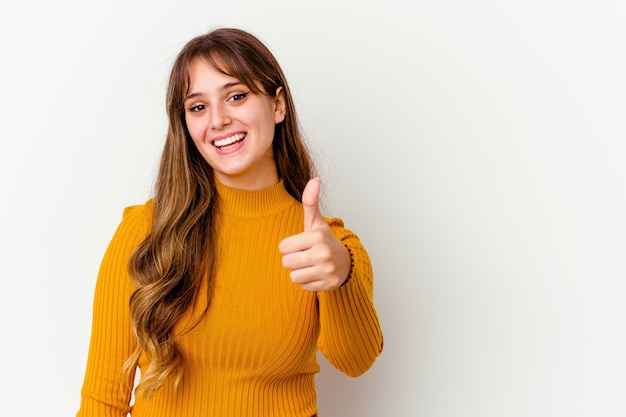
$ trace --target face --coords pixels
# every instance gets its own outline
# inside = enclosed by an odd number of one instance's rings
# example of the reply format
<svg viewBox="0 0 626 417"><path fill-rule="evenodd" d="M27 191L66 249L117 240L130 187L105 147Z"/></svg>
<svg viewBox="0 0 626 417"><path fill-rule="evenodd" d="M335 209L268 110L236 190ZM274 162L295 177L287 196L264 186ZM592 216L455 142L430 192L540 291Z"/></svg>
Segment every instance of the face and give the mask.
<svg viewBox="0 0 626 417"><path fill-rule="evenodd" d="M260 189L274 185L279 181L272 148L275 126L285 119L285 104L283 90L279 88L275 97L254 93L237 78L223 74L202 60L196 59L191 62L189 71L190 85L184 104L187 128L198 150L213 169L216 179L223 184L234 188L247 189Z"/></svg>

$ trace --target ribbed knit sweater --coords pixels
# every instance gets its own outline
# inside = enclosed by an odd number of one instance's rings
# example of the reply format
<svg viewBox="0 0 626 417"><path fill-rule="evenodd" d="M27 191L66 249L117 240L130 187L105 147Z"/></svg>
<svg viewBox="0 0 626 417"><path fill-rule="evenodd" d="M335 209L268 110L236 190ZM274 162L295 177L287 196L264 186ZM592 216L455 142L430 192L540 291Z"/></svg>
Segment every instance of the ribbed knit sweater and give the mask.
<svg viewBox="0 0 626 417"><path fill-rule="evenodd" d="M147 402L139 395L132 406L132 417L200 417L310 417L317 414L315 376L320 369L315 357L318 347L331 364L347 375L357 376L368 370L382 350L383 338L373 301L373 274L368 255L355 234L344 228L341 219L326 219L335 235L350 251L353 263L350 276L344 285L332 291L308 292L290 280L289 271L282 267L278 244L284 238L303 231L303 206L288 194L283 183L266 189L253 191L237 190L218 184L221 211L214 293L207 316L192 330L176 341L186 364L183 379L177 390L170 380ZM104 256L96 284L91 342L78 417L121 417L129 414L131 397L121 393L121 366L137 345L131 331L129 300L134 288L127 271L130 254L148 233L152 204L150 200L145 205L126 207L121 222ZM196 310L190 309L174 330L179 332L197 316L206 304L205 291L201 291ZM138 366L145 367L147 363L143 354Z"/></svg>

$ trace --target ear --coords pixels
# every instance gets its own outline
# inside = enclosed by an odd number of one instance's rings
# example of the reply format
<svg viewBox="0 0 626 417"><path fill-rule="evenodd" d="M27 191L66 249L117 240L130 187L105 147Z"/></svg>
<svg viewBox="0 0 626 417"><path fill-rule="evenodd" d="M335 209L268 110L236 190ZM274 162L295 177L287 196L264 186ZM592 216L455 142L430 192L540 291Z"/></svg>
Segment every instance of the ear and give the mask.
<svg viewBox="0 0 626 417"><path fill-rule="evenodd" d="M282 86L277 88L276 92L275 101L275 124L281 123L285 119L286 111L285 94Z"/></svg>

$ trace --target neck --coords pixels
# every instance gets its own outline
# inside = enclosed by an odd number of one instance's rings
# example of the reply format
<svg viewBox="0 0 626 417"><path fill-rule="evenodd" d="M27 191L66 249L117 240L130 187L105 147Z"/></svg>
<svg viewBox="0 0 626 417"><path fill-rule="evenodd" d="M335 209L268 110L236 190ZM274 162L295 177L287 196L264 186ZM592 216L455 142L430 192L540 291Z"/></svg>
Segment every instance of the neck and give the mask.
<svg viewBox="0 0 626 417"><path fill-rule="evenodd" d="M261 190L278 184L279 180L278 173L275 164L271 164L262 172L256 171L249 173L242 173L238 175L226 175L220 172L215 172L215 178L222 184L232 188L243 190Z"/></svg>
<svg viewBox="0 0 626 417"><path fill-rule="evenodd" d="M245 190L238 188L233 188L216 180L216 186L220 201L220 209L224 214L233 215L240 217L258 217L267 216L281 211L297 202L286 190L282 181L272 186L261 189L251 190Z"/></svg>

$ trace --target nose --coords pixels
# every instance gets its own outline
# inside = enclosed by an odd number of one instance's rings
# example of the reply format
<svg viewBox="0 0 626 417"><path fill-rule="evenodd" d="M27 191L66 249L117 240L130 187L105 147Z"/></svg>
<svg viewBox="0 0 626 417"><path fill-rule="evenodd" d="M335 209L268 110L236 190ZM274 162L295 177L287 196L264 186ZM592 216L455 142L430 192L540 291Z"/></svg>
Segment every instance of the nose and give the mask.
<svg viewBox="0 0 626 417"><path fill-rule="evenodd" d="M230 118L228 114L228 110L222 103L218 103L213 105L209 109L209 124L212 129L219 129L226 125L230 123Z"/></svg>

